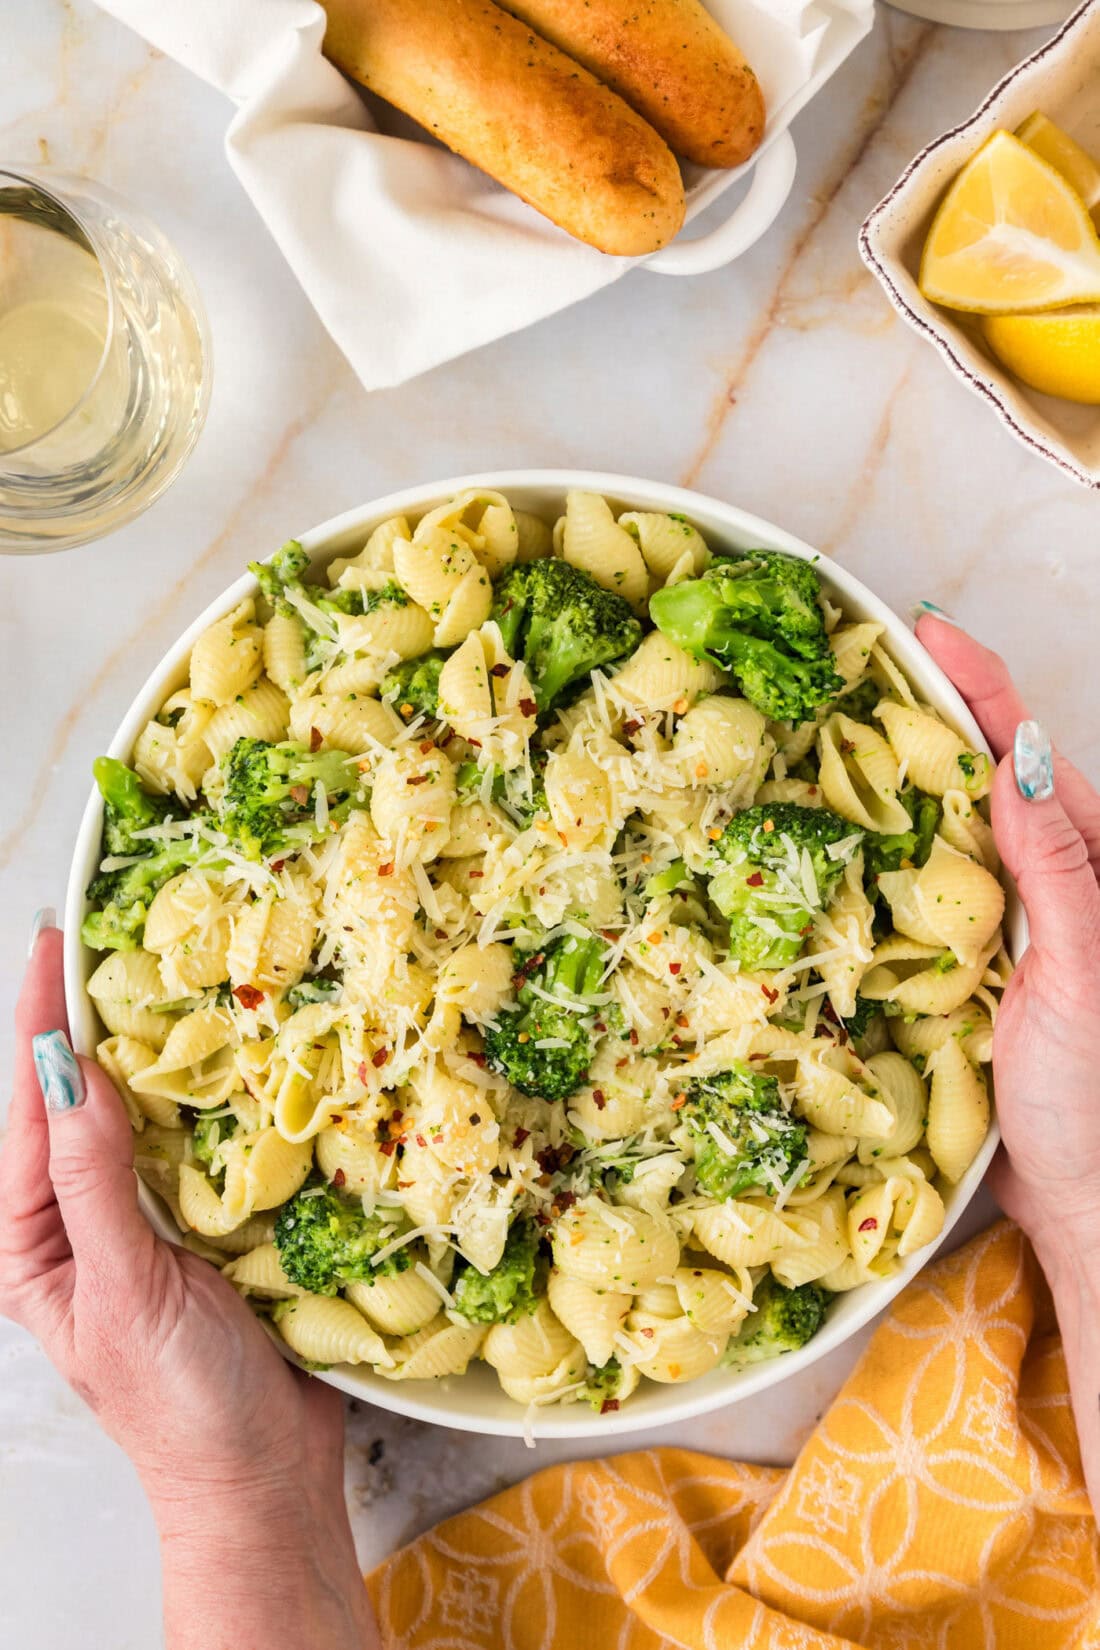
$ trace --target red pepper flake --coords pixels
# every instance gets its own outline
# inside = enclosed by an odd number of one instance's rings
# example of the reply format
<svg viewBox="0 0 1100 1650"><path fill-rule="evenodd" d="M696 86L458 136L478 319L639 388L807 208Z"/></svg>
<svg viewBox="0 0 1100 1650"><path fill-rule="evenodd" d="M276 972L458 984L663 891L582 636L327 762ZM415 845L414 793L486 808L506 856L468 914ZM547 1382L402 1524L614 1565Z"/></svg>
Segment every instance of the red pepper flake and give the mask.
<svg viewBox="0 0 1100 1650"><path fill-rule="evenodd" d="M415 706L410 702L405 702L400 705L399 710L401 715L406 721L411 720L415 712Z"/></svg>
<svg viewBox="0 0 1100 1650"><path fill-rule="evenodd" d="M778 999L780 994L778 990L771 988L762 982L761 987L762 992L770 1003L775 1003Z"/></svg>
<svg viewBox="0 0 1100 1650"><path fill-rule="evenodd" d="M812 795L816 795L818 790L818 785L810 785L808 788L808 794Z"/></svg>
<svg viewBox="0 0 1100 1650"><path fill-rule="evenodd" d="M811 922L804 925L799 931L802 936L807 936L813 933L814 929L814 924Z"/></svg>
<svg viewBox="0 0 1100 1650"><path fill-rule="evenodd" d="M643 723L639 720L632 718L625 721L623 725L623 732L629 737L631 737L643 728Z"/></svg>
<svg viewBox="0 0 1100 1650"><path fill-rule="evenodd" d="M371 1056L371 1063L373 1067L380 1068L385 1065L389 1057L389 1050L385 1048L380 1048Z"/></svg>
<svg viewBox="0 0 1100 1650"><path fill-rule="evenodd" d="M629 1064L629 1057L622 1057L615 1062L616 1066L616 1069L621 1069Z"/></svg>
<svg viewBox="0 0 1100 1650"><path fill-rule="evenodd" d="M763 874L758 871L746 878L746 885L755 888L763 887L764 879Z"/></svg>
<svg viewBox="0 0 1100 1650"><path fill-rule="evenodd" d="M619 936L615 930L606 928L599 931L602 937L612 943L616 942Z"/></svg>
<svg viewBox="0 0 1100 1650"><path fill-rule="evenodd" d="M484 1069L487 1065L487 1057L483 1052L475 1051L469 1054L468 1058L477 1066Z"/></svg>
<svg viewBox="0 0 1100 1650"><path fill-rule="evenodd" d="M682 967L681 963L677 962L670 962L668 966L668 971L674 976L678 975L681 971Z"/></svg>
<svg viewBox="0 0 1100 1650"><path fill-rule="evenodd" d="M676 1025L682 1029L688 1029L690 1024L689 1017L685 1014L681 1013L676 1016ZM667 1009L665 1012L667 1018Z"/></svg>
<svg viewBox="0 0 1100 1650"><path fill-rule="evenodd" d="M600 1415L612 1412L618 1411L620 1407L620 1400L613 1398L608 1398L602 1401L600 1411Z"/></svg>
<svg viewBox="0 0 1100 1650"><path fill-rule="evenodd" d="M318 728L311 726L309 736L309 746L311 753L317 751L323 742L323 736Z"/></svg>
<svg viewBox="0 0 1100 1650"><path fill-rule="evenodd" d="M774 820L769 819L763 822L762 828L765 833L770 833L774 832L775 828Z"/></svg>
<svg viewBox="0 0 1100 1650"><path fill-rule="evenodd" d="M470 1114L468 1121L471 1126L475 1127L479 1125L481 1121L480 1113L475 1112Z"/></svg>
<svg viewBox="0 0 1100 1650"><path fill-rule="evenodd" d="M683 1108L687 1101L687 1094L684 1092L680 1092L671 1103L671 1110L677 1111Z"/></svg>
<svg viewBox="0 0 1100 1650"><path fill-rule="evenodd" d="M232 994L245 1009L254 1010L264 1001L265 993L252 985L244 984L233 989Z"/></svg>
<svg viewBox="0 0 1100 1650"><path fill-rule="evenodd" d="M641 1334L645 1337L649 1339L653 1338L655 1334L655 1329L646 1327L641 1330Z"/></svg>
<svg viewBox="0 0 1100 1650"><path fill-rule="evenodd" d="M427 740L419 744L419 750L422 755L428 755L434 748L432 740Z"/></svg>
<svg viewBox="0 0 1100 1650"><path fill-rule="evenodd" d="M569 1190L562 1190L555 1197L551 1205L552 1212L557 1216L563 1214L577 1202L576 1194Z"/></svg>
<svg viewBox="0 0 1100 1650"><path fill-rule="evenodd" d="M538 1224L543 1227L548 1227L551 1223L552 1217L547 1211L539 1210L535 1217Z"/></svg>
<svg viewBox="0 0 1100 1650"><path fill-rule="evenodd" d="M525 1140L529 1138L530 1131L522 1127L517 1127L513 1137L513 1146L517 1148L521 1146Z"/></svg>
<svg viewBox="0 0 1100 1650"><path fill-rule="evenodd" d="M537 702L529 697L525 697L519 700L519 709L524 717L534 717L537 712Z"/></svg>
<svg viewBox="0 0 1100 1650"><path fill-rule="evenodd" d="M418 1133L415 1137L415 1141L418 1147L426 1150L427 1142L423 1135Z"/></svg>
<svg viewBox="0 0 1100 1650"><path fill-rule="evenodd" d="M595 1021L593 1024L593 1030L601 1034L606 1033L607 1027L605 1023L601 1021Z"/></svg>
<svg viewBox="0 0 1100 1650"><path fill-rule="evenodd" d="M509 674L510 666L501 662L499 662L491 667L489 672L492 677L499 679L506 677Z"/></svg>
<svg viewBox="0 0 1100 1650"><path fill-rule="evenodd" d="M842 754L851 754L856 748L855 742L843 737L840 742L840 750Z"/></svg>
<svg viewBox="0 0 1100 1650"><path fill-rule="evenodd" d="M434 932L436 940L444 940L449 937L445 929L436 929Z"/></svg>
<svg viewBox="0 0 1100 1650"><path fill-rule="evenodd" d="M407 776L406 780L406 784L410 786L417 786L429 781L432 776L428 774Z"/></svg>
<svg viewBox="0 0 1100 1650"><path fill-rule="evenodd" d="M598 1110L603 1110L606 1105L606 1098L602 1089L596 1088L592 1092L592 1098Z"/></svg>
<svg viewBox="0 0 1100 1650"><path fill-rule="evenodd" d="M390 1123L400 1123L402 1120L404 1115L403 1111L399 1109L395 1109L392 1113L390 1119Z"/></svg>
<svg viewBox="0 0 1100 1650"><path fill-rule="evenodd" d="M380 1142L379 1148L382 1154L388 1157L393 1155L396 1150L398 1142L395 1140L387 1140Z"/></svg>
<svg viewBox="0 0 1100 1650"><path fill-rule="evenodd" d="M481 870L470 870L469 875L470 879L474 880L483 878L485 873Z"/></svg>
<svg viewBox="0 0 1100 1650"><path fill-rule="evenodd" d="M366 1062L364 1061L359 1063L357 1070L357 1074L360 1082L366 1087L368 1083L368 1070Z"/></svg>
<svg viewBox="0 0 1100 1650"><path fill-rule="evenodd" d="M415 1185L415 1180L398 1180L396 1184L398 1189L407 1189Z"/></svg>
<svg viewBox="0 0 1100 1650"><path fill-rule="evenodd" d="M304 806L308 803L309 797L309 787L300 784L291 787L289 793L290 797L300 806Z"/></svg>
<svg viewBox="0 0 1100 1650"><path fill-rule="evenodd" d="M284 867L286 862L285 858L280 858L280 859L273 861L270 868L273 873L281 872Z"/></svg>
<svg viewBox="0 0 1100 1650"><path fill-rule="evenodd" d="M878 1224L876 1217L868 1217L859 1224L858 1230L861 1232L871 1230L877 1230Z"/></svg>
<svg viewBox="0 0 1100 1650"><path fill-rule="evenodd" d="M342 1168L338 1167L335 1171L332 1177L332 1184L338 1188L343 1186L346 1182L346 1177L345 1172Z"/></svg>
<svg viewBox="0 0 1100 1650"><path fill-rule="evenodd" d="M640 1040L637 1030L632 1028L629 1033L629 1042L636 1047Z"/></svg>
<svg viewBox="0 0 1100 1650"><path fill-rule="evenodd" d="M381 878L386 878L394 874L395 868L394 862L386 862L379 866L377 874Z"/></svg>
<svg viewBox="0 0 1100 1650"><path fill-rule="evenodd" d="M444 1143L444 1136L442 1131L438 1131L431 1136L432 1145L438 1145Z"/></svg>
<svg viewBox="0 0 1100 1650"><path fill-rule="evenodd" d="M536 1154L535 1162L544 1174L551 1175L558 1172L568 1164L575 1155L575 1148L567 1143L557 1147L548 1146Z"/></svg>

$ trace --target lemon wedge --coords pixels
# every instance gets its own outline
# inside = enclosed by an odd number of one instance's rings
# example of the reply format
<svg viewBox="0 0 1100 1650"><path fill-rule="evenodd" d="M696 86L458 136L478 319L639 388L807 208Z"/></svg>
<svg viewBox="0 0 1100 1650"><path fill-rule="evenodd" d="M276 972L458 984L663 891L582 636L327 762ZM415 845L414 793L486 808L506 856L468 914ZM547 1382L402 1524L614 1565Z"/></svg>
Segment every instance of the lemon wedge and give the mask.
<svg viewBox="0 0 1100 1650"><path fill-rule="evenodd" d="M1083 201L1055 168L1007 131L995 132L959 173L938 210L925 243L919 277L920 291L933 302L968 312L1005 314L1100 300L1100 241Z"/></svg>
<svg viewBox="0 0 1100 1650"><path fill-rule="evenodd" d="M1076 192L1090 210L1100 202L1100 168L1089 153L1045 115L1037 111L1028 117L1017 130L1016 137L1057 170Z"/></svg>
<svg viewBox="0 0 1100 1650"><path fill-rule="evenodd" d="M1092 305L1035 314L986 316L981 327L990 349L1011 372L1028 385L1044 393L1080 403L1100 404L1100 305Z"/></svg>

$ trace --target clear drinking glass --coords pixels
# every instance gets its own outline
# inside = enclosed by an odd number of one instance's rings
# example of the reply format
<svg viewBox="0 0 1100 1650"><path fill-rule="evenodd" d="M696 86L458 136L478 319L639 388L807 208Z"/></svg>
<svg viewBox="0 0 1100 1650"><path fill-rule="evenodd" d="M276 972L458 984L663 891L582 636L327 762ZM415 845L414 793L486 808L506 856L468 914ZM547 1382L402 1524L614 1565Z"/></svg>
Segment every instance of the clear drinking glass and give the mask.
<svg viewBox="0 0 1100 1650"><path fill-rule="evenodd" d="M210 347L206 320L194 282L175 249L150 221L99 183L59 174L0 170L0 553L31 553L63 549L100 537L145 510L174 479L195 444L205 418L210 387Z"/></svg>

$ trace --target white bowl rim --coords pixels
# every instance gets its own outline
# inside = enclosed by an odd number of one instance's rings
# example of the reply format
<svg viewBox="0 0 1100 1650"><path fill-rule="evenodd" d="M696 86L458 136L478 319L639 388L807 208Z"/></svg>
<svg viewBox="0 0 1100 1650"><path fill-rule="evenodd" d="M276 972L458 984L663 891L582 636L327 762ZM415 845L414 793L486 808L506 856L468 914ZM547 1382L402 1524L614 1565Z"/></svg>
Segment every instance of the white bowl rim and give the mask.
<svg viewBox="0 0 1100 1650"><path fill-rule="evenodd" d="M1000 1139L995 1117L982 1149L951 1194L943 1231L936 1243L906 1259L892 1277L841 1296L824 1326L804 1348L742 1371L722 1370L683 1386L648 1384L646 1399L605 1417L579 1405L540 1408L534 1421L501 1391L499 1416L461 1412L462 1377L405 1385L347 1366L323 1372L320 1377L352 1397L404 1416L461 1431L526 1439L619 1437L692 1419L763 1392L803 1370L843 1344L889 1304L937 1252L977 1190ZM678 486L611 473L564 469L520 469L476 473L406 488L347 511L298 536L303 548L315 554L343 535L368 528L392 514L422 512L465 488L491 489L505 493L537 490L562 496L572 488L590 490L639 507L717 518L730 535L812 560L847 604L883 624L892 655L929 701L963 732L977 749L992 754L965 702L901 619L846 569L771 523L720 500ZM99 862L101 802L93 786L79 825L65 901L64 989L75 1048L84 1056L95 1053L95 1019L85 987L89 954L78 938L86 904L84 891ZM256 590L252 576L247 572L203 610L146 679L110 742L107 754L127 758L140 728L163 701L199 633ZM161 1236L178 1241L179 1233L154 1195L141 1185L141 1207ZM1026 942L1022 912L1016 907L1008 924L1010 954L1018 959ZM281 1341L276 1343L291 1362L298 1362Z"/></svg>
<svg viewBox="0 0 1100 1650"><path fill-rule="evenodd" d="M970 115L935 138L915 156L885 196L873 208L860 227L858 242L861 257L885 288L894 307L912 328L930 341L972 392L985 399L1015 438L1088 489L1100 491L1100 476L1057 448L1018 417L1005 400L994 377L978 375L960 355L947 320L941 329L916 311L898 287L891 270L892 256L880 255L878 239L881 221L904 193L912 177L941 148L980 123L1010 85L1060 47L1064 39L1081 25L1098 0L1083 0L1047 41L1007 71Z"/></svg>

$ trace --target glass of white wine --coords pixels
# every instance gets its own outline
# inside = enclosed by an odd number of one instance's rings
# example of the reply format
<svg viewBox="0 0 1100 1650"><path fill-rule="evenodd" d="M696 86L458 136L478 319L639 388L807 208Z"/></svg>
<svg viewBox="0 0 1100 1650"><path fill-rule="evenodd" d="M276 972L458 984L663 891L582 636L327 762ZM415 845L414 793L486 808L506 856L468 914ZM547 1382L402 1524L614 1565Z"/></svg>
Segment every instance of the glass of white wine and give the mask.
<svg viewBox="0 0 1100 1650"><path fill-rule="evenodd" d="M154 501L179 473L202 428L210 394L210 344L205 316L192 278L171 243L144 216L103 186L82 178L0 169L0 553L31 553L64 549L93 540L132 519Z"/></svg>

